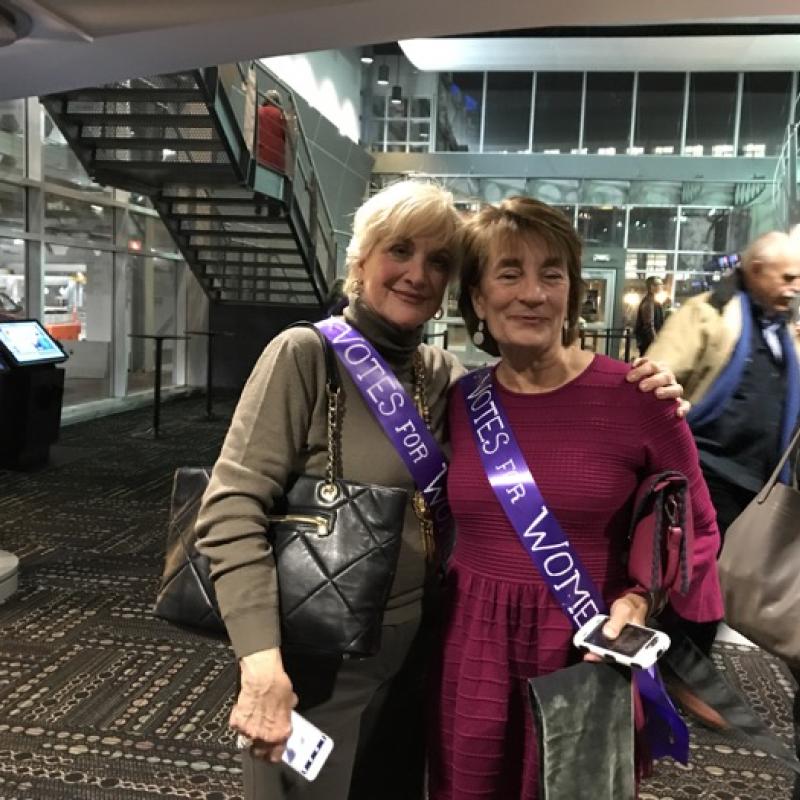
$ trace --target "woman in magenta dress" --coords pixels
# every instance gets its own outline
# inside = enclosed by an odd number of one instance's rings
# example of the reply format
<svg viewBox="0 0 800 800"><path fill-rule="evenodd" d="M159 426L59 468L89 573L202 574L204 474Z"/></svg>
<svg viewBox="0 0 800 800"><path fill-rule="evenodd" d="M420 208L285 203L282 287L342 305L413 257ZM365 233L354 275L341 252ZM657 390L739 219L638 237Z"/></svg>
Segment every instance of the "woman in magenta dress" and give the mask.
<svg viewBox="0 0 800 800"><path fill-rule="evenodd" d="M612 611L606 633L614 636L626 621L644 624L650 600L627 576L622 553L639 481L652 472L678 469L688 477L692 494L695 547L692 585L687 595L670 599L676 613L693 621L718 620L723 614L715 561L719 540L714 511L699 469L695 446L687 424L676 418L672 408L625 381L628 365L575 347L582 290L579 241L568 220L560 212L532 199L517 197L483 210L467 224L465 261L462 272L460 306L473 340L491 354L502 356L492 376L513 432L545 499ZM538 790L537 745L527 698L527 679L572 665L583 657L571 644L573 628L524 550L495 496L481 464L460 391L455 390L450 399L451 464L447 488L458 531L447 580L441 660L432 690L436 733L430 759L430 800L535 800Z"/></svg>

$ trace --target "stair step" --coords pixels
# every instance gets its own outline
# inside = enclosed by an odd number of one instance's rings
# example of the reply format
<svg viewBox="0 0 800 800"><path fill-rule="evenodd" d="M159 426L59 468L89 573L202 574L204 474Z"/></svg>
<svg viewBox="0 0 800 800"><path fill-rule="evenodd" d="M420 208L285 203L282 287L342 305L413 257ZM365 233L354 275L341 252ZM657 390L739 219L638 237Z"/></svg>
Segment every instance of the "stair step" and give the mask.
<svg viewBox="0 0 800 800"><path fill-rule="evenodd" d="M113 185L111 175L131 172L130 177L155 184L172 183L206 184L213 183L230 183L236 176L234 168L229 164L212 164L206 163L198 164L183 162L127 162L116 160L94 160L93 165L96 177L99 178L102 172L110 177L106 182Z"/></svg>
<svg viewBox="0 0 800 800"><path fill-rule="evenodd" d="M56 96L63 101L96 102L180 102L184 103L193 102L204 102L205 98L199 88L190 88L168 87L161 88L153 87L94 87L65 92Z"/></svg>
<svg viewBox="0 0 800 800"><path fill-rule="evenodd" d="M268 246L261 247L257 246L250 247L245 245L234 245L220 244L218 245L198 245L195 249L202 252L217 252L240 253L270 254L277 255L300 255L298 248L271 248Z"/></svg>
<svg viewBox="0 0 800 800"><path fill-rule="evenodd" d="M178 234L189 236L189 242L190 246L201 246L194 243L195 238L203 237L206 238L216 238L259 239L270 241L289 240L294 242L291 232L274 232L231 230L210 230L206 231L194 229L188 230L181 228Z"/></svg>
<svg viewBox="0 0 800 800"><path fill-rule="evenodd" d="M91 113L67 112L62 115L70 121L87 126L141 126L153 128L176 128L180 127L193 128L214 128L213 122L210 116L203 114L196 115L156 113L152 114L132 113Z"/></svg>
<svg viewBox="0 0 800 800"><path fill-rule="evenodd" d="M218 139L203 139L140 137L89 137L83 136L80 143L100 149L126 150L130 149L143 150L157 150L169 149L177 151L224 151L225 143Z"/></svg>

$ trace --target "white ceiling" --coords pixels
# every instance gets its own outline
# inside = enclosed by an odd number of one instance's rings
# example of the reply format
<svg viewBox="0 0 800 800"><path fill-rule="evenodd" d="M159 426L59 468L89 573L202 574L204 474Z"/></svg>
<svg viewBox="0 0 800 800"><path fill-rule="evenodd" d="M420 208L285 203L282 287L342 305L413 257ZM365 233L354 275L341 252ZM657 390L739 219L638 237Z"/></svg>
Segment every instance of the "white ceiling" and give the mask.
<svg viewBox="0 0 800 800"><path fill-rule="evenodd" d="M128 77L146 75L244 59L421 37L553 26L583 26L704 22L715 21L777 23L800 23L798 0L702 0L672 0L668 4L635 0L403 0L205 0L0 0L0 6L24 11L34 20L30 35L0 50L0 99L35 95Z"/></svg>
<svg viewBox="0 0 800 800"><path fill-rule="evenodd" d="M734 36L661 37L632 37L486 38L419 39L401 41L400 45L406 56L417 69L425 71L534 71L581 71L586 70L609 71L739 71L746 67L748 71L792 71L800 67L800 35Z"/></svg>

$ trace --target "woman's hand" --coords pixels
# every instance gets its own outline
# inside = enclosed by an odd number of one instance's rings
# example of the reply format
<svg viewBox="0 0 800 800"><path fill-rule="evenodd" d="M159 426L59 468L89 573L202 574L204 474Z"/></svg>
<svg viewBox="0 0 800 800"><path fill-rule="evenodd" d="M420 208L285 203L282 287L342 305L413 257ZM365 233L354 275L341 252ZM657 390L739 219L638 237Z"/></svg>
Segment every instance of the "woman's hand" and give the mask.
<svg viewBox="0 0 800 800"><path fill-rule="evenodd" d="M683 386L677 382L675 375L665 363L649 361L646 357L639 357L633 361L632 368L625 377L627 381L633 383L639 383L640 390L647 392L655 391L655 395L659 400L677 400L676 416L683 419L692 407L688 401L682 399L683 393Z"/></svg>
<svg viewBox="0 0 800 800"><path fill-rule="evenodd" d="M645 625L648 609L648 599L638 594L630 593L624 595L613 603L610 610L609 619L602 628L603 635L610 639L615 639L620 633L625 624L630 623L641 625ZM587 653L583 656L585 661L599 662L603 659L594 653Z"/></svg>
<svg viewBox="0 0 800 800"><path fill-rule="evenodd" d="M279 762L291 731L290 714L298 699L293 690L290 679L284 670L279 648L274 648L251 654L240 659L241 678L241 690L230 716L229 724L232 729L252 740L251 752L257 757L274 762Z"/></svg>

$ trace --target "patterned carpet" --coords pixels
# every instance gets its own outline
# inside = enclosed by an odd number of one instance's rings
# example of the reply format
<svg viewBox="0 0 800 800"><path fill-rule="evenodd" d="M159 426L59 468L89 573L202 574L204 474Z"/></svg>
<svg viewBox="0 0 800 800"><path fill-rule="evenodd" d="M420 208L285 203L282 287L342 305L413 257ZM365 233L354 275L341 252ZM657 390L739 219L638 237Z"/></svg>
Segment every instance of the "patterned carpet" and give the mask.
<svg viewBox="0 0 800 800"><path fill-rule="evenodd" d="M154 797L234 800L241 797L238 761L226 724L235 674L227 644L178 630L152 617L149 611L160 571L172 472L176 466L212 464L228 421L200 422L203 399L169 402L161 412L166 437L157 441L137 435L147 428L150 412L146 409L65 428L48 469L29 474L0 471L0 546L17 554L22 562L20 592L0 608L0 800L130 800ZM687 768L663 761L642 789L642 800L751 799L778 800L791 797L789 772L774 760L739 743L703 730L693 730L693 763ZM717 663L788 745L791 741L792 678L776 660L734 645L716 645Z"/></svg>

